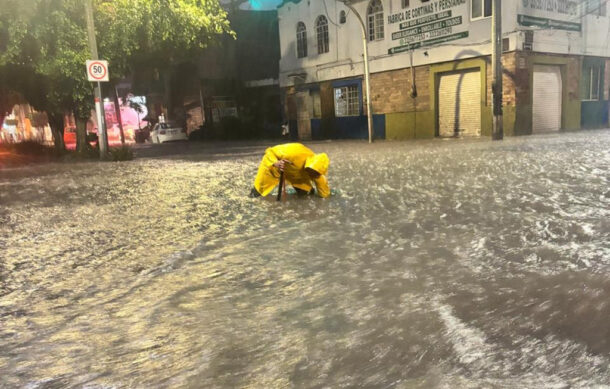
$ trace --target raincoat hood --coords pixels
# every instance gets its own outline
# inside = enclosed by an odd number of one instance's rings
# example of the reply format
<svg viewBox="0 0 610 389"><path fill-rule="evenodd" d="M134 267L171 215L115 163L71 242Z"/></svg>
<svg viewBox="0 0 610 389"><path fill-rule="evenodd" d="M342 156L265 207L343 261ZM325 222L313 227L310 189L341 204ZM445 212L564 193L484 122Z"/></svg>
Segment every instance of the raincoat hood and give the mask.
<svg viewBox="0 0 610 389"><path fill-rule="evenodd" d="M326 153L319 153L321 154L316 154L307 158L305 164L305 168L309 168L317 172L322 175L326 175L329 165L329 158Z"/></svg>

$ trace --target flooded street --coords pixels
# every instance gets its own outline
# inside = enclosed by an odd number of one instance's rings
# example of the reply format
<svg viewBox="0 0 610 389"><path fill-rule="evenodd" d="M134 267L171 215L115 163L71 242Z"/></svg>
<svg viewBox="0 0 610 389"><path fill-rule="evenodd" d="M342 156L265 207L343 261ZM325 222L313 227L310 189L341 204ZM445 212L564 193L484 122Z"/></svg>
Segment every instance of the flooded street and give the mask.
<svg viewBox="0 0 610 389"><path fill-rule="evenodd" d="M336 194L330 199L248 199L265 144L232 146L168 145L189 150L178 155L154 157L154 150L142 150L138 160L124 163L53 164L0 171L0 388L435 388L610 388L610 130L508 139L500 143L487 140L438 140L398 143L326 142L309 144L314 151L330 154L329 182Z"/></svg>

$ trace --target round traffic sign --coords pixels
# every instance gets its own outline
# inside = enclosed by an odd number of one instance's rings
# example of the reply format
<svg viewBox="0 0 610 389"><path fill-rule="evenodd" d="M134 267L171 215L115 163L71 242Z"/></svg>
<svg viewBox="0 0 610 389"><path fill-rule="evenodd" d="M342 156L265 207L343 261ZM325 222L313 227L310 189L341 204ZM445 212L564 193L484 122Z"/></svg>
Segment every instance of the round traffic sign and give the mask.
<svg viewBox="0 0 610 389"><path fill-rule="evenodd" d="M102 62L98 61L94 61L89 64L88 70L90 77L96 80L101 80L105 79L107 74L107 70L106 65Z"/></svg>

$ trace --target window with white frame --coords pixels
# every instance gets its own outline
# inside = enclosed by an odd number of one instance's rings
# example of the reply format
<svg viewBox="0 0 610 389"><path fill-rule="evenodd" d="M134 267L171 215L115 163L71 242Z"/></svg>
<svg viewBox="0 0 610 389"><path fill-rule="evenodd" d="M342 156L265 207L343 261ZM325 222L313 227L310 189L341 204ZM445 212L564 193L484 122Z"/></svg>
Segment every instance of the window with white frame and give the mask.
<svg viewBox="0 0 610 389"><path fill-rule="evenodd" d="M303 22L299 22L297 25L297 57L302 58L307 57L307 36L306 27Z"/></svg>
<svg viewBox="0 0 610 389"><path fill-rule="evenodd" d="M471 0L471 19L473 20L477 19L486 18L492 16L492 0Z"/></svg>
<svg viewBox="0 0 610 389"><path fill-rule="evenodd" d="M329 52L329 35L328 22L326 16L320 15L316 22L316 30L317 38L318 54L321 54Z"/></svg>
<svg viewBox="0 0 610 389"><path fill-rule="evenodd" d="M600 94L602 75L602 70L601 66L588 66L584 68L582 81L583 85L583 100L600 100Z"/></svg>
<svg viewBox="0 0 610 389"><path fill-rule="evenodd" d="M360 113L359 90L358 85L350 85L348 86L339 87L334 89L335 111L335 117L358 116Z"/></svg>
<svg viewBox="0 0 610 389"><path fill-rule="evenodd" d="M401 4L402 8L406 8L410 6L410 0L401 0Z"/></svg>
<svg viewBox="0 0 610 389"><path fill-rule="evenodd" d="M382 40L384 39L384 22L383 7L380 0L372 0L367 8L368 34L369 41Z"/></svg>

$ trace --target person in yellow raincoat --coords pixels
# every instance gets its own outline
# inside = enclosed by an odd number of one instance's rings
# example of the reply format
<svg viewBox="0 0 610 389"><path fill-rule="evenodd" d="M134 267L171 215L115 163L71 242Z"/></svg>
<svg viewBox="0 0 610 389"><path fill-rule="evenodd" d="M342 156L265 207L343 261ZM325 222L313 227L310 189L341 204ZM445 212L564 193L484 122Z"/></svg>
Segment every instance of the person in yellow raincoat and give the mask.
<svg viewBox="0 0 610 389"><path fill-rule="evenodd" d="M250 197L267 196L279 184L281 172L284 172L285 185L291 184L299 195L314 194L312 182L314 184L320 197L327 198L331 194L325 174L327 173L330 161L325 153L316 154L304 145L297 143L289 143L272 147L267 149L260 165Z"/></svg>

